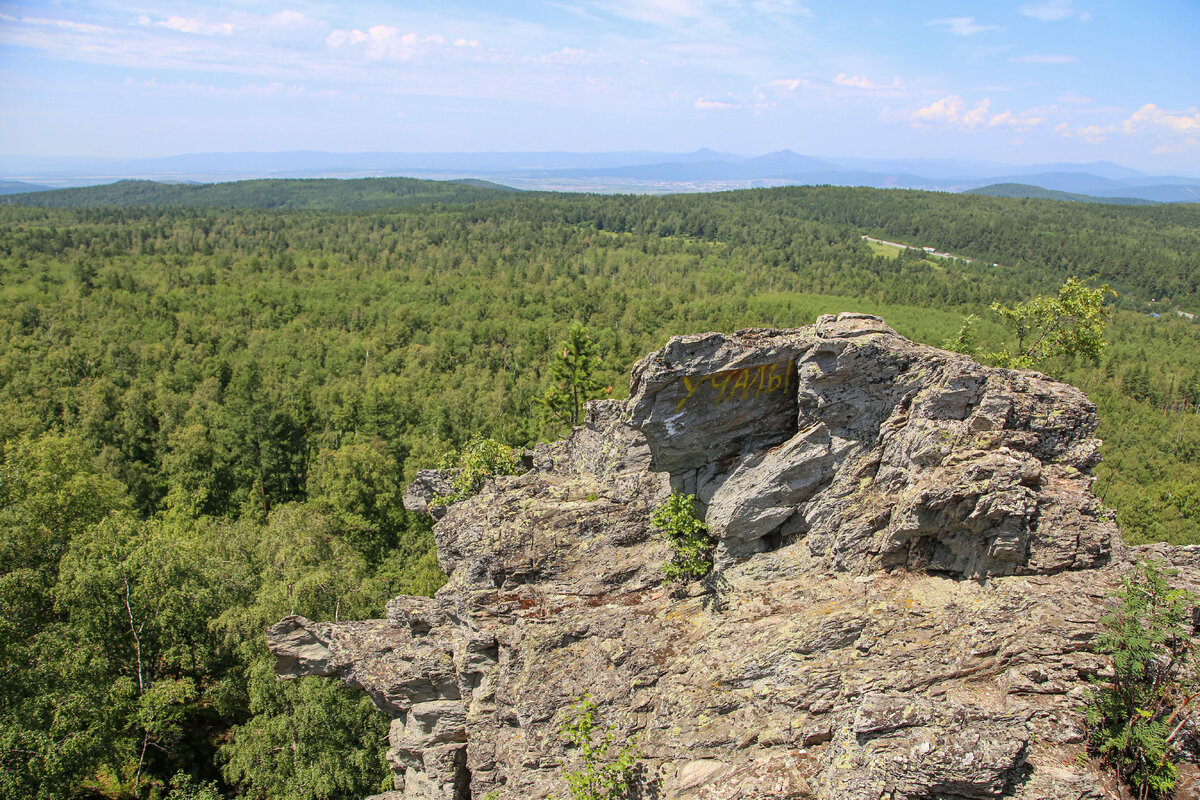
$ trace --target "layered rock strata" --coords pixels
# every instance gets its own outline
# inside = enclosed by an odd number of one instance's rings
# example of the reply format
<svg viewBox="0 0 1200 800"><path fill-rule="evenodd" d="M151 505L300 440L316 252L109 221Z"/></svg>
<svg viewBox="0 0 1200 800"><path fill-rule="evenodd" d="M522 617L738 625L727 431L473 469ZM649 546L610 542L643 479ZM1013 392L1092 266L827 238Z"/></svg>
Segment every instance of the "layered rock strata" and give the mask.
<svg viewBox="0 0 1200 800"><path fill-rule="evenodd" d="M677 337L635 367L629 400L597 402L568 440L534 450L529 473L488 483L478 496L448 506L434 530L447 585L433 598L396 597L383 620L325 624L289 616L267 632L280 676L332 675L367 692L391 719L389 758L396 772L396 798L449 800L565 797L564 771L580 764L559 733L573 703L586 694L598 705L601 723L639 744L639 796L683 800L753 798L1104 798L1105 779L1086 758L1081 713L1085 685L1106 663L1092 652L1106 595L1140 554L1122 547L1110 516L1088 492L1096 456L1095 409L1080 391L1032 372L989 369L962 356L908 342L876 317L842 314L807 328ZM650 525L650 514L673 490L694 493L717 541L713 574L699 583L664 586L659 571L672 552ZM1182 569L1181 582L1194 587L1200 572L1193 549L1158 547L1156 555ZM422 507L445 474L428 473L406 495L409 507Z"/></svg>

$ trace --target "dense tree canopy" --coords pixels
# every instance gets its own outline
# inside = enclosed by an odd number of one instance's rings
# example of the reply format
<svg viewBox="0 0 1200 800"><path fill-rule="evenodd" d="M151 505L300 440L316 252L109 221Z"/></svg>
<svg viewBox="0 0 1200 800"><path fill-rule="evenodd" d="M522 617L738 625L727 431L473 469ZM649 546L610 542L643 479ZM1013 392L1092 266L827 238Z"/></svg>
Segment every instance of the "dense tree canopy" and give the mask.
<svg viewBox="0 0 1200 800"><path fill-rule="evenodd" d="M809 324L817 314L845 310L879 313L906 336L935 345L953 339L965 314L976 314L979 345L997 351L1017 344L991 308L1054 294L1070 275L1099 278L1121 293L1098 365L1078 355L1050 357L1038 367L1080 385L1100 407L1105 448L1096 487L1132 541L1200 542L1200 327L1174 310L1200 311L1200 206L1123 207L841 188L800 188L658 198L539 195L397 183L411 200L437 196L436 206L379 200L380 186L302 184L219 188L201 205L0 208L0 794L46 798L196 796L217 790L264 798L355 798L381 789L386 721L361 697L322 681L275 682L262 642L262 627L291 612L317 619L378 615L391 594L433 592L440 584L428 521L402 508L405 481L481 436L520 448L563 429L541 402L561 378L561 347L573 321L590 331L588 386L625 394L631 364L676 333ZM873 246L863 234L951 251L971 262ZM316 211L313 206L352 207L356 196L372 211Z"/></svg>

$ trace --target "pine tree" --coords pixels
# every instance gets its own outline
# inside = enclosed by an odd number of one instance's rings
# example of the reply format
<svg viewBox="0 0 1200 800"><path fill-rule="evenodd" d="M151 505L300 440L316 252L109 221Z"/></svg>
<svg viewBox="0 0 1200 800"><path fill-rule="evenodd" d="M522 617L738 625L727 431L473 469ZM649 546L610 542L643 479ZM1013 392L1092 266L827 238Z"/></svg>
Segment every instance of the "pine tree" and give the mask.
<svg viewBox="0 0 1200 800"><path fill-rule="evenodd" d="M600 362L596 345L586 327L578 321L573 321L568 328L566 340L560 343L556 356L550 367L551 385L539 402L555 416L573 427L580 424L583 406L586 401L602 396L605 392L602 382L595 377L596 368Z"/></svg>

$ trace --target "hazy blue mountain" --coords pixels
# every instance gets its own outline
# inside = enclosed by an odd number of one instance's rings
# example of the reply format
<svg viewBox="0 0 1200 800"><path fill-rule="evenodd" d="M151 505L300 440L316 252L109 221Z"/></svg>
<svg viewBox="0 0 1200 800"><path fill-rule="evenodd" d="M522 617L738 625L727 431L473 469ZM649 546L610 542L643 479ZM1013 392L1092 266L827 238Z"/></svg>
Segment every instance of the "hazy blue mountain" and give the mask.
<svg viewBox="0 0 1200 800"><path fill-rule="evenodd" d="M1004 174L1033 173L1086 173L1100 177L1114 180L1131 179L1140 180L1146 177L1145 173L1108 161L1098 161L1086 163L1080 163L1060 162L1036 164L994 173L1000 175Z"/></svg>
<svg viewBox="0 0 1200 800"><path fill-rule="evenodd" d="M1151 182L1157 179L1143 177L1139 183L1132 180L1115 180L1088 173L1050 172L1030 175L1010 176L1003 182L1040 187L1044 189L1107 198L1138 198L1155 202L1200 202L1200 180L1180 178L1177 182Z"/></svg>
<svg viewBox="0 0 1200 800"><path fill-rule="evenodd" d="M148 158L94 158L22 156L0 156L0 176L45 175L51 185L91 185L121 179L181 180L206 181L270 177L381 177L431 172L475 173L459 177L482 177L488 174L551 169L599 169L638 164L736 160L742 157L706 149L678 154L644 151L585 153L557 152L425 153L333 153L318 151L207 153Z"/></svg>
<svg viewBox="0 0 1200 800"><path fill-rule="evenodd" d="M463 178L449 181L449 182L468 186L506 192L521 191L515 188L485 180L470 178Z"/></svg>
<svg viewBox="0 0 1200 800"><path fill-rule="evenodd" d="M770 172L779 175L793 175L824 171L834 170L834 165L827 161L798 154L791 150L783 150L738 162L749 170L754 171Z"/></svg>
<svg viewBox="0 0 1200 800"><path fill-rule="evenodd" d="M1200 181L1190 185L1168 184L1122 187L1117 193L1163 203L1200 203ZM1106 197L1110 196L1108 192L1097 193L1097 195Z"/></svg>
<svg viewBox="0 0 1200 800"><path fill-rule="evenodd" d="M42 185L33 184L20 181L0 180L0 195L42 191L48 189L49 187Z"/></svg>
<svg viewBox="0 0 1200 800"><path fill-rule="evenodd" d="M351 180L316 179L270 179L204 184L176 183L171 184L142 180L126 180L104 185L7 195L0 199L0 203L49 207L168 207L181 206L204 207L333 210L370 210L431 203L449 204L470 203L493 199L510 188L484 186L485 182L432 181L409 178L366 178Z"/></svg>
<svg viewBox="0 0 1200 800"><path fill-rule="evenodd" d="M904 174L925 176L926 179L959 179L963 180L1003 174L1009 171L1026 169L1003 163L982 161L977 162L947 159L907 158L890 159L870 158L832 157L823 159L836 168L862 173Z"/></svg>
<svg viewBox="0 0 1200 800"><path fill-rule="evenodd" d="M1135 186L1164 185L1200 185L1200 177L1145 175L1139 177L1126 179L1121 181L1122 183Z"/></svg>
<svg viewBox="0 0 1200 800"><path fill-rule="evenodd" d="M1119 181L1090 173L1057 171L1053 172L1029 173L1006 176L1004 182L1030 185L1058 191L1087 194L1097 194L1103 192L1114 192L1121 189L1126 185Z"/></svg>
<svg viewBox="0 0 1200 800"><path fill-rule="evenodd" d="M465 153L336 153L309 151L181 154L171 157L106 159L0 156L0 178L52 187L108 184L121 179L212 183L246 179L406 177L445 180L477 180L529 189L563 189L589 191L679 192L794 184L821 184L959 192L999 184L1020 184L1050 191L1104 198L1136 198L1158 202L1200 202L1200 179L1183 176L1152 176L1106 161L1079 164L1055 163L1022 166L951 159L820 158L784 150L750 158L703 148L689 152L628 151L579 153L558 151Z"/></svg>
<svg viewBox="0 0 1200 800"><path fill-rule="evenodd" d="M999 183L964 191L963 194L973 194L997 197L1013 198L1044 199L1078 202L1092 202L1131 205L1153 205L1154 201L1138 198L1104 197L1047 189L1037 186L1015 183Z"/></svg>
<svg viewBox="0 0 1200 800"><path fill-rule="evenodd" d="M749 159L666 162L640 165L623 165L619 167L595 169L546 170L542 172L548 177L570 178L597 177L622 178L656 181L731 181L797 177L829 170L833 167L827 162L797 154L787 150Z"/></svg>

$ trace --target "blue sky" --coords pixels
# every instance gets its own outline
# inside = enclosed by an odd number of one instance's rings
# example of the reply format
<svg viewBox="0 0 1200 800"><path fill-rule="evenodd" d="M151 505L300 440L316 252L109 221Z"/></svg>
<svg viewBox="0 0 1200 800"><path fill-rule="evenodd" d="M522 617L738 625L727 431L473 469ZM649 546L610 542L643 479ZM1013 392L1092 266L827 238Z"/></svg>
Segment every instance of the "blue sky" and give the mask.
<svg viewBox="0 0 1200 800"><path fill-rule="evenodd" d="M691 150L702 147L751 155L788 148L809 155L964 158L1014 163L1110 160L1153 172L1200 174L1200 1L1020 0L1013 2L843 2L816 0L594 0L587 2L270 2L216 4L157 0L59 2L0 2L0 153L37 155L146 156L201 152L315 149L332 151Z"/></svg>

